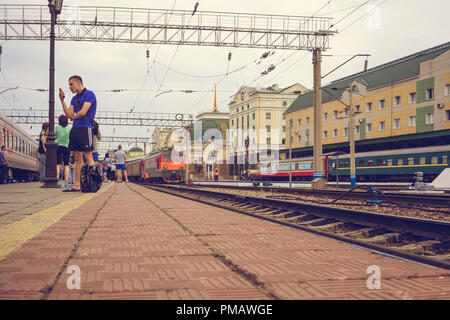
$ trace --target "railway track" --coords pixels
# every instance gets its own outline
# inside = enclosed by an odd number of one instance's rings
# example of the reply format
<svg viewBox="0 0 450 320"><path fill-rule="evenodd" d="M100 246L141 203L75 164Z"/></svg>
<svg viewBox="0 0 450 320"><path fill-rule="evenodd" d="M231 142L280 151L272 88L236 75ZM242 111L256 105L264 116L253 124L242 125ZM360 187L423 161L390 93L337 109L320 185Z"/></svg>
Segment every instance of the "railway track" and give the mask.
<svg viewBox="0 0 450 320"><path fill-rule="evenodd" d="M288 188L282 187L260 186L255 187L249 186L239 186L239 187L227 185L211 185L194 185L193 188L207 188L238 189L245 190L266 192L269 193L288 194L292 196L308 195L315 196L325 196L333 198L337 198L343 195L350 190L315 190L307 188ZM446 194L412 194L396 192L385 192L377 188L378 190L382 191L382 195L378 193L378 198L385 201L388 200L395 202L407 204L415 204L427 206L448 207L450 208L450 195ZM345 199L366 200L371 200L371 194L366 191L353 190L355 191L350 192L345 195Z"/></svg>
<svg viewBox="0 0 450 320"><path fill-rule="evenodd" d="M182 186L154 185L141 184L148 188L215 206L286 226L331 238L379 252L401 258L445 269L450 269L450 223L439 221L381 214L336 207L246 196Z"/></svg>

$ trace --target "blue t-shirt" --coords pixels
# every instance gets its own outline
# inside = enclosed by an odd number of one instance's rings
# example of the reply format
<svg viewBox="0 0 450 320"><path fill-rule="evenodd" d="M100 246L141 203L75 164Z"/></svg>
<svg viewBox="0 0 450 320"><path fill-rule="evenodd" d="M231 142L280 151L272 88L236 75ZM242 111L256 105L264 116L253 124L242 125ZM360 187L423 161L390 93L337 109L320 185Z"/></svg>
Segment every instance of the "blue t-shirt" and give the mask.
<svg viewBox="0 0 450 320"><path fill-rule="evenodd" d="M81 93L74 96L71 101L71 105L73 105L76 113L80 111L85 102L90 102L91 104L87 114L83 118L73 120L72 128L88 127L92 128L92 124L88 115L89 114L94 121L96 111L97 103L95 94L91 90L84 89Z"/></svg>

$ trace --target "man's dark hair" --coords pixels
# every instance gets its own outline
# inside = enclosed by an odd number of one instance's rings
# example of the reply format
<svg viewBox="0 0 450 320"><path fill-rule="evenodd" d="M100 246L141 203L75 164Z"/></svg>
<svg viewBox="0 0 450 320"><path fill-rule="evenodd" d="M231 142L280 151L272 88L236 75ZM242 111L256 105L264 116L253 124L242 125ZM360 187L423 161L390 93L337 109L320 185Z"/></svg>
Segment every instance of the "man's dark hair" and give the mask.
<svg viewBox="0 0 450 320"><path fill-rule="evenodd" d="M2 147L1 145L1 150L4 150L5 148L4 144Z"/></svg>
<svg viewBox="0 0 450 320"><path fill-rule="evenodd" d="M77 75L74 75L70 77L69 80L69 81L73 79L77 80L81 82L82 85L83 83L82 79L81 77Z"/></svg>
<svg viewBox="0 0 450 320"><path fill-rule="evenodd" d="M42 129L43 131L47 130L48 127L49 129L49 124L50 123L46 122L42 124Z"/></svg>
<svg viewBox="0 0 450 320"><path fill-rule="evenodd" d="M60 115L58 119L59 125L63 127L66 127L68 124L68 118L64 115Z"/></svg>

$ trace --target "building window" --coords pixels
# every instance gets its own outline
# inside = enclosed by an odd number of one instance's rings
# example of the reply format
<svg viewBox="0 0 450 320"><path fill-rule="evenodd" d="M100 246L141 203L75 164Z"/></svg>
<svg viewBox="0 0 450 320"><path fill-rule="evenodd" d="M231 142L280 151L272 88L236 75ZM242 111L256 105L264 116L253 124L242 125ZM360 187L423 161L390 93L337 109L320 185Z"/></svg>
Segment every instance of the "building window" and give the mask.
<svg viewBox="0 0 450 320"><path fill-rule="evenodd" d="M249 103L247 106L247 111L249 108Z"/></svg>
<svg viewBox="0 0 450 320"><path fill-rule="evenodd" d="M286 142L286 139L284 137L282 140L282 141L283 146Z"/></svg>
<svg viewBox="0 0 450 320"><path fill-rule="evenodd" d="M366 104L366 112L372 112L372 103L370 102Z"/></svg>
<svg viewBox="0 0 450 320"><path fill-rule="evenodd" d="M394 99L394 105L396 106L400 106L401 104L401 96L395 96Z"/></svg>
<svg viewBox="0 0 450 320"><path fill-rule="evenodd" d="M384 131L385 129L385 121L380 121L379 124L379 131Z"/></svg>
<svg viewBox="0 0 450 320"><path fill-rule="evenodd" d="M349 113L349 108L345 108L344 111L345 118L346 117L348 117Z"/></svg>
<svg viewBox="0 0 450 320"><path fill-rule="evenodd" d="M407 159L407 165L414 165L414 157L410 157L408 158Z"/></svg>
<svg viewBox="0 0 450 320"><path fill-rule="evenodd" d="M431 164L438 164L438 156L431 156Z"/></svg>
<svg viewBox="0 0 450 320"><path fill-rule="evenodd" d="M327 139L328 137L328 131L324 131L323 134L323 139Z"/></svg>
<svg viewBox="0 0 450 320"><path fill-rule="evenodd" d="M359 134L360 132L360 126L358 125L354 127L354 132L355 134Z"/></svg>
<svg viewBox="0 0 450 320"><path fill-rule="evenodd" d="M333 113L333 118L336 119L338 118L338 110L334 110Z"/></svg>
<svg viewBox="0 0 450 320"><path fill-rule="evenodd" d="M372 124L371 123L367 123L366 126L366 131L369 133L373 132L372 131Z"/></svg>
<svg viewBox="0 0 450 320"><path fill-rule="evenodd" d="M301 119L298 119L297 123L298 121L298 127L302 126L301 125Z"/></svg>
<svg viewBox="0 0 450 320"><path fill-rule="evenodd" d="M379 109L384 109L385 107L385 100L383 99L381 100L379 100Z"/></svg>
<svg viewBox="0 0 450 320"><path fill-rule="evenodd" d="M306 125L309 125L309 119L311 118L307 117L306 118Z"/></svg>
<svg viewBox="0 0 450 320"><path fill-rule="evenodd" d="M287 106L287 102L285 101L283 101L282 104L282 106L285 106L283 107Z"/></svg>
<svg viewBox="0 0 450 320"><path fill-rule="evenodd" d="M426 113L426 124L433 124L434 122L434 114L432 113Z"/></svg>
<svg viewBox="0 0 450 320"><path fill-rule="evenodd" d="M271 145L271 138L268 138L266 139L267 145Z"/></svg>
<svg viewBox="0 0 450 320"><path fill-rule="evenodd" d="M399 166L403 165L403 158L398 158L397 161L397 165Z"/></svg>
<svg viewBox="0 0 450 320"><path fill-rule="evenodd" d="M242 120L241 123L242 130L244 130L244 117L242 117L241 120Z"/></svg>
<svg viewBox="0 0 450 320"><path fill-rule="evenodd" d="M416 126L416 116L409 116L408 122L408 126L413 127L411 126Z"/></svg>
<svg viewBox="0 0 450 320"><path fill-rule="evenodd" d="M270 125L266 125L266 131L269 132L271 131L271 126Z"/></svg>
<svg viewBox="0 0 450 320"><path fill-rule="evenodd" d="M234 120L231 120L231 125L233 128L234 124Z"/></svg>
<svg viewBox="0 0 450 320"><path fill-rule="evenodd" d="M449 159L447 155L443 155L442 158L442 163L444 164L448 164L448 161Z"/></svg>
<svg viewBox="0 0 450 320"><path fill-rule="evenodd" d="M309 142L309 139L310 135L308 134L306 134L306 138L305 142Z"/></svg>
<svg viewBox="0 0 450 320"><path fill-rule="evenodd" d="M432 88L428 89L426 89L426 100L432 100L434 97L434 89Z"/></svg>
<svg viewBox="0 0 450 320"><path fill-rule="evenodd" d="M284 126L286 125L282 126L282 132L285 133L286 131L286 126Z"/></svg>
<svg viewBox="0 0 450 320"><path fill-rule="evenodd" d="M266 101L266 106L270 107L270 101Z"/></svg>
<svg viewBox="0 0 450 320"><path fill-rule="evenodd" d="M338 136L338 129L333 129L333 136L334 138Z"/></svg>
<svg viewBox="0 0 450 320"><path fill-rule="evenodd" d="M411 92L413 93L409 93L409 103L416 103L416 92Z"/></svg>
<svg viewBox="0 0 450 320"><path fill-rule="evenodd" d="M252 115L253 118L251 119L255 120L256 118L256 114L254 112Z"/></svg>
<svg viewBox="0 0 450 320"><path fill-rule="evenodd" d="M328 114L326 111L324 114L324 118L322 119L327 120L328 118Z"/></svg>
<svg viewBox="0 0 450 320"><path fill-rule="evenodd" d="M446 97L448 95L450 95L450 84L446 84L445 87L445 93Z"/></svg>
<svg viewBox="0 0 450 320"><path fill-rule="evenodd" d="M247 115L247 129L250 127L249 122L249 115Z"/></svg>
<svg viewBox="0 0 450 320"><path fill-rule="evenodd" d="M446 121L450 121L450 110L446 110Z"/></svg>
<svg viewBox="0 0 450 320"><path fill-rule="evenodd" d="M348 127L345 127L343 130L343 136L346 137L348 136Z"/></svg>
<svg viewBox="0 0 450 320"><path fill-rule="evenodd" d="M360 105L356 105L355 108L355 112L359 113L360 111Z"/></svg>
<svg viewBox="0 0 450 320"><path fill-rule="evenodd" d="M394 129L399 129L400 127L400 118L396 118L398 119L394 119Z"/></svg>
<svg viewBox="0 0 450 320"><path fill-rule="evenodd" d="M298 135L297 138L298 138L298 142L301 142L301 135Z"/></svg>
<svg viewBox="0 0 450 320"><path fill-rule="evenodd" d="M291 135L290 140L291 145L293 142L293 137Z"/></svg>
<svg viewBox="0 0 450 320"><path fill-rule="evenodd" d="M271 113L270 112L266 112L266 120L271 119Z"/></svg>
<svg viewBox="0 0 450 320"><path fill-rule="evenodd" d="M240 128L239 127L239 118L236 118L236 129Z"/></svg>

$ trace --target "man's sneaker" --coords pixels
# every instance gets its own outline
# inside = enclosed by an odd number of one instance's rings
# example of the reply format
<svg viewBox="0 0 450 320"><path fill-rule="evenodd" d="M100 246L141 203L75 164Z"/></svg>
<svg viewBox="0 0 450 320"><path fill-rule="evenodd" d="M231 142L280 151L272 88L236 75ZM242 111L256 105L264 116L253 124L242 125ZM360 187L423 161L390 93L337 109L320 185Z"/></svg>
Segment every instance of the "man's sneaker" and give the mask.
<svg viewBox="0 0 450 320"><path fill-rule="evenodd" d="M72 186L68 184L67 185L66 183L65 188L70 188Z"/></svg>

